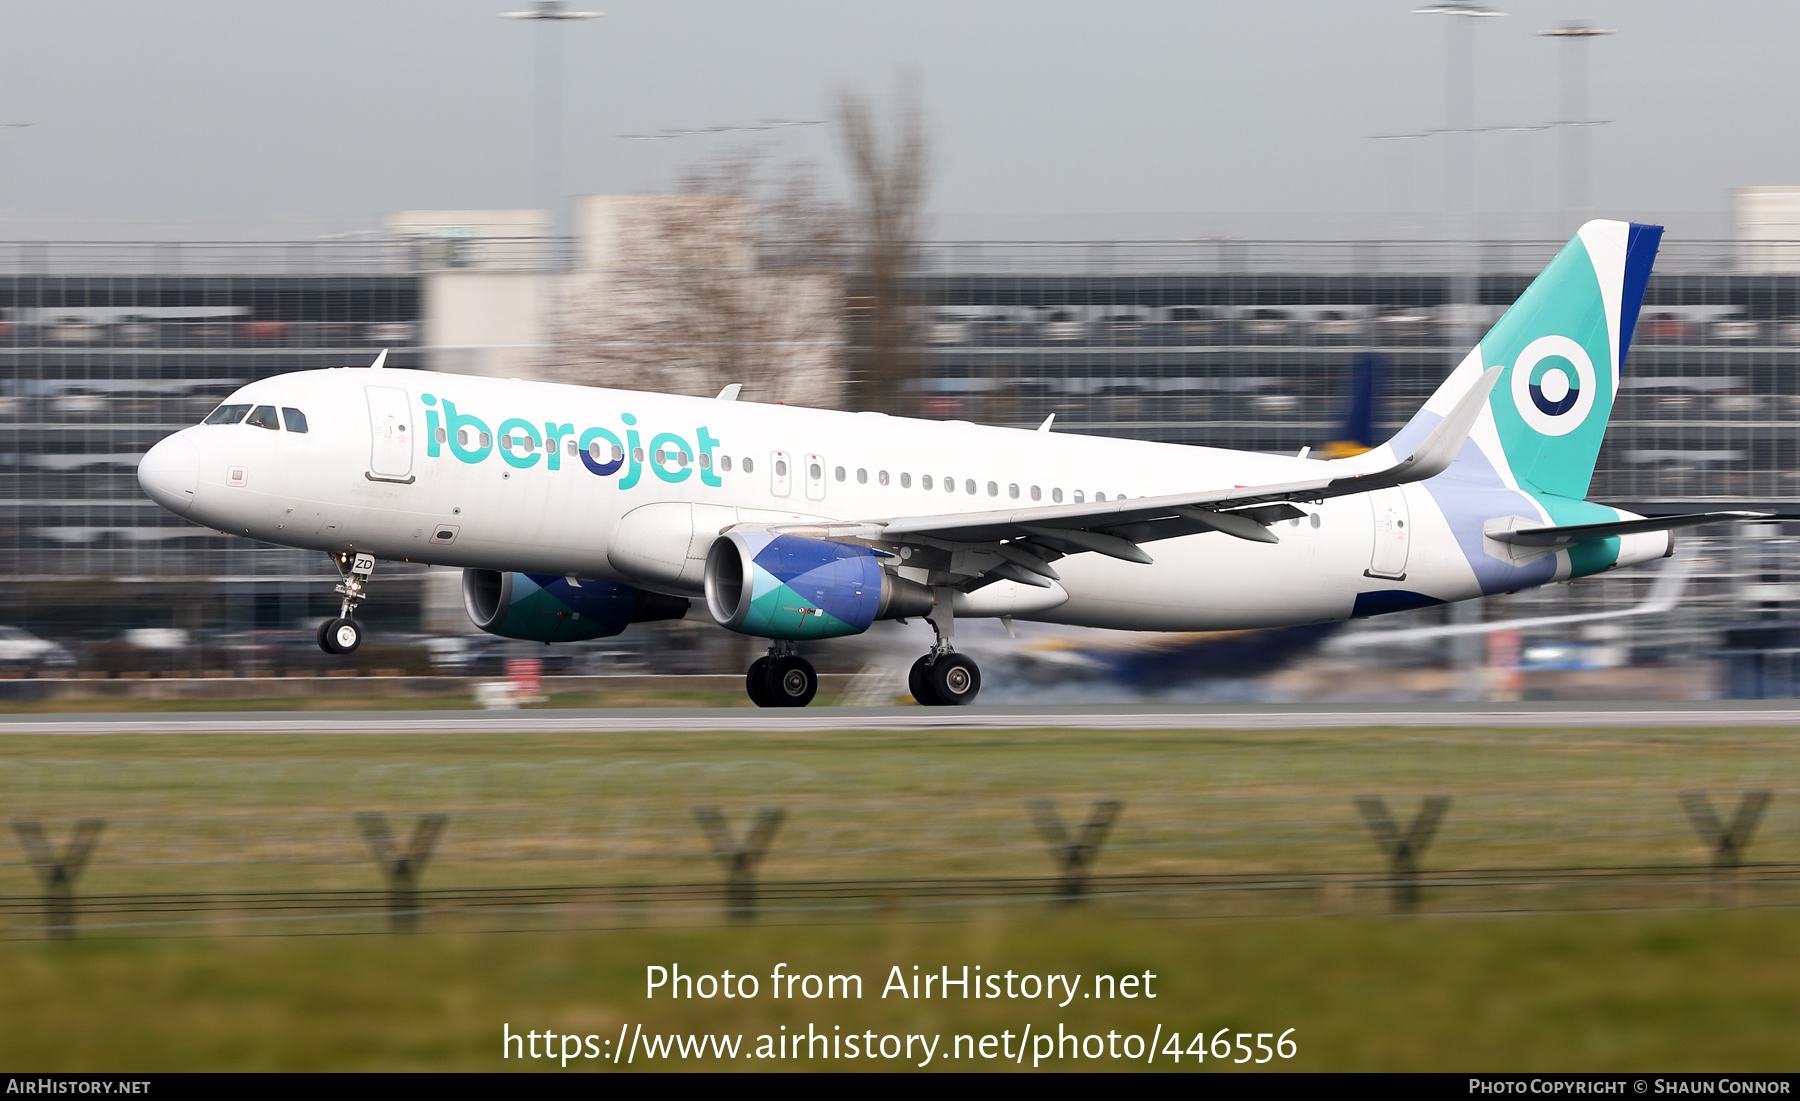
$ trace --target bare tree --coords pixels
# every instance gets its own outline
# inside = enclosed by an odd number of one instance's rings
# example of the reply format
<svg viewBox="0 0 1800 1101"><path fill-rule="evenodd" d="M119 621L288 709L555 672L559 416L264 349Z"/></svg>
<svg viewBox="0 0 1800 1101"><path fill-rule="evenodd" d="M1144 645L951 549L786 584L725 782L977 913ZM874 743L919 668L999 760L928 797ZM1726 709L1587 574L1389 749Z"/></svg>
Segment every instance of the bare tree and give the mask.
<svg viewBox="0 0 1800 1101"><path fill-rule="evenodd" d="M680 194L612 197L589 209L604 212L604 230L595 231L585 271L567 283L556 313L562 375L566 380L706 396L731 383L742 383L746 399L835 407L842 397L844 213L824 196L810 167L792 166L771 180L764 149L735 150L686 171L680 182Z"/></svg>
<svg viewBox="0 0 1800 1101"><path fill-rule="evenodd" d="M858 357L856 387L859 408L897 412L921 366L916 335L916 309L908 273L922 228L923 204L928 182L930 151L916 80L906 80L898 91L890 134L884 141L868 96L848 88L838 95L837 118L856 189L855 221L858 257L850 303L851 338Z"/></svg>

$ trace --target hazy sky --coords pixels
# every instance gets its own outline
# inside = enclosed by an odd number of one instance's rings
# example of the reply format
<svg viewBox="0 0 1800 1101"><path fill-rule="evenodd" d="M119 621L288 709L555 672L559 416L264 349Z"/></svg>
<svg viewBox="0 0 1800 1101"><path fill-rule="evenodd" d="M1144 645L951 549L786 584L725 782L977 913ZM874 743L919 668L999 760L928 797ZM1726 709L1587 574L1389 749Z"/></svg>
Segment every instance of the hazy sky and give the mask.
<svg viewBox="0 0 1800 1101"><path fill-rule="evenodd" d="M1379 142L1369 136L1443 124L1444 18L1409 14L1415 2L937 2L890 3L591 0L607 17L565 27L566 183L569 193L649 190L741 136L625 141L620 134L787 119L828 119L835 90L855 85L887 99L902 68L918 71L937 150L931 206L938 211L1055 212L1440 210L1444 196L1437 142ZM168 224L344 229L371 226L384 209L531 206L534 27L494 16L527 0L292 0L286 1L0 0L0 121L36 124L0 132L0 200L21 233L80 225L116 233ZM1511 15L1475 22L1478 123L1531 124L1559 117L1559 43L1532 32L1577 17L1621 32L1591 44L1591 117L1613 121L1592 131L1592 204L1597 211L1721 210L1728 187L1800 181L1794 113L1800 86L1800 3L1495 2ZM1477 208L1545 211L1558 205L1558 137L1549 132L1477 135ZM826 126L780 131L779 152L839 171L833 132Z"/></svg>

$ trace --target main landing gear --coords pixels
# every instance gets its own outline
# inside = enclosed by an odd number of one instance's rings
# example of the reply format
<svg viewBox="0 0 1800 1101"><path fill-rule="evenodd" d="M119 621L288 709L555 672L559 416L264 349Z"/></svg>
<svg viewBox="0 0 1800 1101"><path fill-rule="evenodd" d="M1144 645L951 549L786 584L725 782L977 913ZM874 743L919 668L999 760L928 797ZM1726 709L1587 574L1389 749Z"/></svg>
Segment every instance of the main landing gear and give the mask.
<svg viewBox="0 0 1800 1101"><path fill-rule="evenodd" d="M954 652L948 641L953 631L950 594L946 592L929 618L936 637L931 651L914 662L908 677L908 689L922 706L966 705L974 701L981 687L979 666L967 656ZM746 675L746 692L758 707L803 707L812 702L818 690L818 676L812 664L793 652L791 641L774 640L767 655L753 662Z"/></svg>
<svg viewBox="0 0 1800 1101"><path fill-rule="evenodd" d="M811 703L818 690L818 674L810 663L793 652L791 642L778 640L771 643L769 654L753 662L746 675L746 690L753 702L760 707L803 707Z"/></svg>
<svg viewBox="0 0 1800 1101"><path fill-rule="evenodd" d="M362 628L352 617L354 610L367 596L366 587L375 565L374 556L362 553L341 552L331 556L343 579L335 591L343 596L339 617L328 619L320 625L317 636L318 645L325 653L342 655L351 653L358 649L362 640Z"/></svg>
<svg viewBox="0 0 1800 1101"><path fill-rule="evenodd" d="M940 602L941 613L935 609L929 620L936 636L932 650L917 660L909 670L908 687L915 700L923 706L965 705L973 702L980 690L981 678L979 668L973 660L952 650L949 640L954 628L947 599Z"/></svg>

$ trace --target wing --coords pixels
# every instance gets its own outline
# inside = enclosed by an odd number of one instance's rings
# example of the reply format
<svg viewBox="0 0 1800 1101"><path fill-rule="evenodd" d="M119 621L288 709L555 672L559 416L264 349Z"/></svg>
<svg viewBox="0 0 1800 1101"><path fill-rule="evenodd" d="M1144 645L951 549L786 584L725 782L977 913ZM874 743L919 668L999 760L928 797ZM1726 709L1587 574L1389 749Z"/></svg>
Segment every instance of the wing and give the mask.
<svg viewBox="0 0 1800 1101"><path fill-rule="evenodd" d="M1430 478L1448 468L1479 417L1503 366L1487 370L1409 457L1384 467L1380 453L1321 462L1321 477L1290 482L1199 491L1135 499L1019 509L892 517L845 523L778 525L774 530L872 542L904 542L936 550L930 568L967 578L965 590L1002 578L1044 588L1061 579L1049 563L1064 555L1091 551L1139 564L1154 561L1140 544L1212 531L1255 542L1279 542L1267 526L1304 515L1293 503L1363 493Z"/></svg>

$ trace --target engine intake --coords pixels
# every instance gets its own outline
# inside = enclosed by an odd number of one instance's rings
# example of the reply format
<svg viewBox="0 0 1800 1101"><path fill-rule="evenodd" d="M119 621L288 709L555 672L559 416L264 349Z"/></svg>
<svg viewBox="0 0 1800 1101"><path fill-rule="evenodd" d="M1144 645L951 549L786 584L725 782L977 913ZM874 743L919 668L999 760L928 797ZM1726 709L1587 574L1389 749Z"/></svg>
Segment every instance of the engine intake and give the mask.
<svg viewBox="0 0 1800 1101"><path fill-rule="evenodd" d="M473 624L485 632L509 638L545 642L571 642L618 635L631 623L682 618L688 610L690 601L601 580L570 580L560 576L468 569L463 572L463 596L466 610Z"/></svg>
<svg viewBox="0 0 1800 1101"><path fill-rule="evenodd" d="M881 565L883 553L860 545L760 531L733 531L719 537L710 548L703 577L708 610L720 625L740 633L784 640L818 639L861 633L875 620L929 614L935 602L931 589L888 572Z"/></svg>

